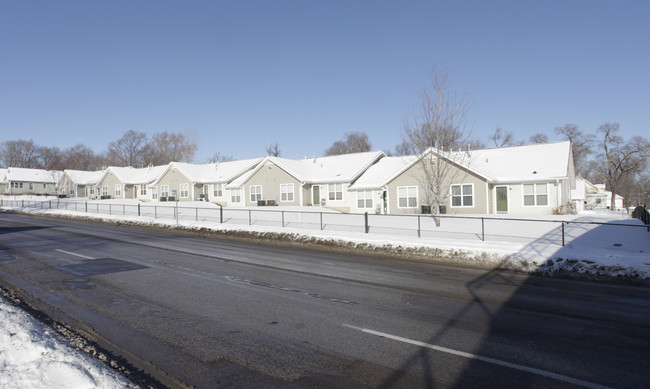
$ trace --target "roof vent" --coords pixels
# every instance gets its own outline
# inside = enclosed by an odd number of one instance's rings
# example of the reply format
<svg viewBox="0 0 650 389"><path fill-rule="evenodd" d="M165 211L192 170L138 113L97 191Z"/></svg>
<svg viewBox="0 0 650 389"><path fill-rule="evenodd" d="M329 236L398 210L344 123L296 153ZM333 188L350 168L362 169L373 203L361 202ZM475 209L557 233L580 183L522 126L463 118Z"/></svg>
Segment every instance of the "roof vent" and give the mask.
<svg viewBox="0 0 650 389"><path fill-rule="evenodd" d="M537 174L537 171L533 171L532 175L533 174Z"/></svg>

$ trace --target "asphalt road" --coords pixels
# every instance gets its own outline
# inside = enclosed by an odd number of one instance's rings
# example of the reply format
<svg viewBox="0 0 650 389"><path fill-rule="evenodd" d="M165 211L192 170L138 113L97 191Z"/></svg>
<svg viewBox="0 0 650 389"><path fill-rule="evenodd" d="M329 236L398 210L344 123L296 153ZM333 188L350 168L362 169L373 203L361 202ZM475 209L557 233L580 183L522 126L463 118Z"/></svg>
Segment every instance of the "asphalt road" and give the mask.
<svg viewBox="0 0 650 389"><path fill-rule="evenodd" d="M170 387L194 386L200 388L228 387L447 388L551 388L584 387L650 388L650 288L530 277L509 273L246 243L166 232L0 213L0 285L19 291L35 306L55 318L91 334L97 342Z"/></svg>

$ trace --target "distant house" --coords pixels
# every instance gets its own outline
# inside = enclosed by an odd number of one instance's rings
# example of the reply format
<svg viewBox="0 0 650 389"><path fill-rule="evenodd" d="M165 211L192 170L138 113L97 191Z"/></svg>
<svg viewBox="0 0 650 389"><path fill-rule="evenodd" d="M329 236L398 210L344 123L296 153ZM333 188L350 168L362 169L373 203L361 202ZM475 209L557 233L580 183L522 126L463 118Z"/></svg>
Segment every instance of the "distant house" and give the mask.
<svg viewBox="0 0 650 389"><path fill-rule="evenodd" d="M570 141L522 146L441 153L434 149L428 149L422 156L387 157L370 167L349 189L357 192L358 206L364 201L379 213L402 214L425 212L433 205L426 198L426 176L422 167L423 161L441 161L449 172L440 189L446 195L440 208L441 213L460 214L548 214L556 212L568 212L571 208L571 189L575 188L575 176Z"/></svg>
<svg viewBox="0 0 650 389"><path fill-rule="evenodd" d="M379 151L300 159L296 160L268 156L254 169L228 184L226 188L230 195L229 205L240 206L254 206L260 204L270 204L290 206L324 206L345 212L349 212L353 209L357 199L349 196L348 187L371 166L385 156L384 152Z"/></svg>
<svg viewBox="0 0 650 389"><path fill-rule="evenodd" d="M256 167L263 158L256 158L243 160L203 164L196 164L171 162L155 181L148 186L159 193L159 201L177 200L182 201L190 201L200 199L224 205L228 204L228 197L225 190L226 185L235 179Z"/></svg>
<svg viewBox="0 0 650 389"><path fill-rule="evenodd" d="M39 169L19 168L9 167L6 171L4 179L4 193L11 195L56 195L59 181L62 174L60 171L54 171Z"/></svg>
<svg viewBox="0 0 650 389"><path fill-rule="evenodd" d="M584 199L583 197L584 210L611 209L611 204L612 192L607 190L605 184L593 184L580 176L577 180L577 187L583 187ZM615 195L615 210L623 209L624 199L621 195Z"/></svg>
<svg viewBox="0 0 650 389"><path fill-rule="evenodd" d="M120 199L136 199L144 201L156 200L158 196L156 190L149 190L149 185L157 179L167 167L167 165L151 166L144 168L122 167L110 167L106 169L98 181L99 195L101 199L115 198Z"/></svg>
<svg viewBox="0 0 650 389"><path fill-rule="evenodd" d="M7 170L7 169L0 168L0 194L5 194L6 185L5 181Z"/></svg>
<svg viewBox="0 0 650 389"><path fill-rule="evenodd" d="M92 172L68 169L64 171L59 187L59 194L68 197L78 197L94 199L98 197L98 184L104 173L104 171L94 171Z"/></svg>

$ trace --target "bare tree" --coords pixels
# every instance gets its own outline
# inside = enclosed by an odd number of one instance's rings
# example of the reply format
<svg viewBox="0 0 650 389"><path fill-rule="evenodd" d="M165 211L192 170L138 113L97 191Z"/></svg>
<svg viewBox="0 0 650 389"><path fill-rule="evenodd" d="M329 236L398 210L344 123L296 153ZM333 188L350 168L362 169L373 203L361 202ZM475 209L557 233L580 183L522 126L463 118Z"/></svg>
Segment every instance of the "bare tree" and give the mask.
<svg viewBox="0 0 650 389"><path fill-rule="evenodd" d="M216 152L211 159L214 162L227 162L235 160L233 156L228 156L224 155L219 152Z"/></svg>
<svg viewBox="0 0 650 389"><path fill-rule="evenodd" d="M542 133L538 133L531 136L530 136L529 140L531 144L539 144L548 143L549 139L547 135Z"/></svg>
<svg viewBox="0 0 650 389"><path fill-rule="evenodd" d="M0 161L4 167L38 168L39 164L38 151L39 147L34 144L33 140L26 141L24 140L19 140L15 141L5 141L0 146Z"/></svg>
<svg viewBox="0 0 650 389"><path fill-rule="evenodd" d="M344 134L344 140L334 142L325 152L325 156L336 155L371 151L372 147L368 135L364 132L348 132Z"/></svg>
<svg viewBox="0 0 650 389"><path fill-rule="evenodd" d="M464 97L459 96L448 88L446 74L433 72L430 85L422 91L420 108L404 121L402 128L402 143L398 151L414 154L419 157L419 172L414 175L422 191L418 194L424 205L431 206L434 213L439 214L440 205L445 204L450 195L450 184L459 174L463 174L463 170L457 167L469 163L458 159L459 156L466 156L466 153L453 153L452 148L462 148L467 143L468 135L466 128L466 116L469 109ZM436 224L440 226L440 219L436 217Z"/></svg>
<svg viewBox="0 0 650 389"><path fill-rule="evenodd" d="M133 130L129 130L118 140L110 143L108 147L107 156L108 161L110 165L140 167L146 164L146 157L149 152L148 148L147 135L141 132L137 132Z"/></svg>
<svg viewBox="0 0 650 389"><path fill-rule="evenodd" d="M502 128L498 128L494 131L496 132L487 138L494 142L495 146L499 148L504 147L513 146L514 142L514 134L511 132L507 132L501 129Z"/></svg>
<svg viewBox="0 0 650 389"><path fill-rule="evenodd" d="M43 169L50 170L62 170L66 168L62 163L63 157L61 150L57 147L38 147L37 150L39 162L38 163L38 167Z"/></svg>
<svg viewBox="0 0 650 389"><path fill-rule="evenodd" d="M266 151L269 156L278 157L281 155L280 147L278 143L276 142L266 146Z"/></svg>
<svg viewBox="0 0 650 389"><path fill-rule="evenodd" d="M178 133L163 132L155 133L148 145L148 150L150 154L148 162L155 165L163 165L172 162L191 162L198 147L198 142L192 132L188 131L186 134Z"/></svg>
<svg viewBox="0 0 650 389"><path fill-rule="evenodd" d="M603 133L603 150L606 163L606 178L609 189L612 193L610 209L615 210L615 196L621 188L620 187L628 177L642 173L647 166L647 160L650 155L650 142L645 138L638 136L631 138L628 142L624 142L623 138L617 134L620 128L619 123L605 123L598 128L598 132Z"/></svg>
<svg viewBox="0 0 650 389"><path fill-rule="evenodd" d="M566 124L563 126L555 127L554 132L559 135L563 135L565 139L571 141L572 152L577 173L588 174L591 170L589 165L590 163L587 157L593 153L593 147L595 139L595 136L591 134L585 135L579 130L577 125L571 124Z"/></svg>
<svg viewBox="0 0 650 389"><path fill-rule="evenodd" d="M69 148L62 152L62 163L63 169L69 169L91 171L100 169L102 167L103 163L101 156L97 156L90 148L82 144L78 144Z"/></svg>

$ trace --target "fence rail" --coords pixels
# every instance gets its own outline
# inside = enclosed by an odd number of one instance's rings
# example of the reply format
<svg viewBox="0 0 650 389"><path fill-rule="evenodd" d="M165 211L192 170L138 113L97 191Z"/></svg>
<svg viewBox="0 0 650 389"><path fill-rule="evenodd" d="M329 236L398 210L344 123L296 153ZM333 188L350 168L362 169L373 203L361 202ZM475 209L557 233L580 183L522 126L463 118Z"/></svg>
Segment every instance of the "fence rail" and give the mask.
<svg viewBox="0 0 650 389"><path fill-rule="evenodd" d="M523 243L538 242L563 246L586 233L599 228L604 236L625 236L630 229L646 228L650 232L650 226L646 220L643 225L626 223L508 218L487 216L425 215L348 214L325 212L303 212L299 211L263 208L259 209L220 207L191 207L167 204L163 205L147 204L116 204L98 201L61 201L57 199L41 201L0 199L0 208L45 209L55 209L102 215L132 216L146 218L172 220L177 223L191 221L224 224L307 229L325 231L346 231L408 237L492 241L499 241ZM650 251L650 238L647 243Z"/></svg>

